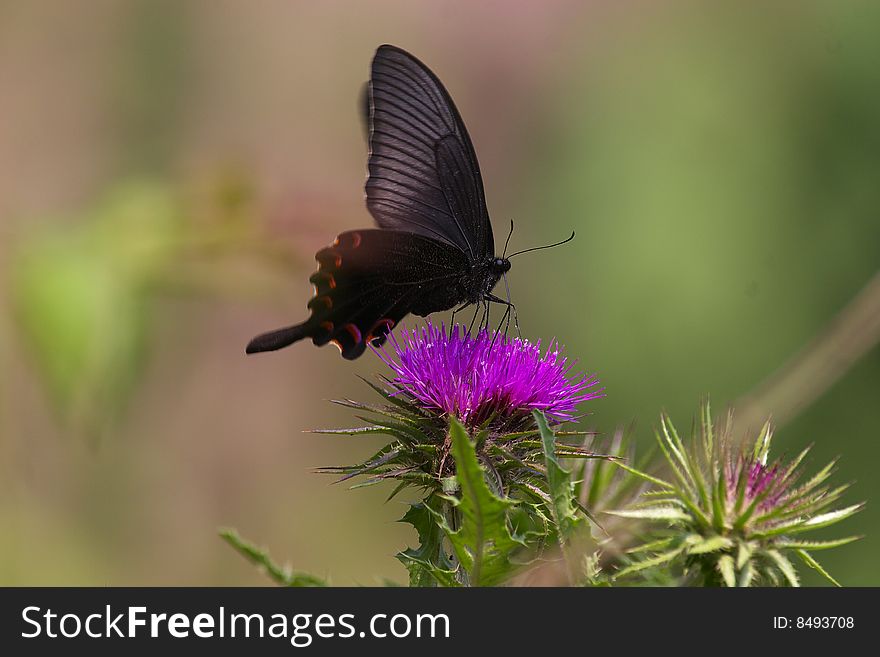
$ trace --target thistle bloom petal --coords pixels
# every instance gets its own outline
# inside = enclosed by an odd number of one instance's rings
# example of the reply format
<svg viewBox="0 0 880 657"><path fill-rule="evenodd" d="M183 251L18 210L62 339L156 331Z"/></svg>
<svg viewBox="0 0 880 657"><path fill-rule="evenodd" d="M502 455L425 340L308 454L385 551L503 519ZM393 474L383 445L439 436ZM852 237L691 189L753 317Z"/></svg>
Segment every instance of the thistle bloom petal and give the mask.
<svg viewBox="0 0 880 657"><path fill-rule="evenodd" d="M438 328L429 322L425 328L404 330L397 336L390 337L396 359L391 357L384 348L376 350L379 356L396 373L392 383L398 390L412 396L424 410L455 416L466 425L476 426L491 418L502 420L526 416L533 410L542 410L551 422L560 423L574 419L579 403L604 396L596 378L588 374L570 375L575 363L562 356L557 342L552 340L542 355L540 340L534 343L520 338L510 338L482 330L474 337L457 325L448 330L442 325Z"/></svg>

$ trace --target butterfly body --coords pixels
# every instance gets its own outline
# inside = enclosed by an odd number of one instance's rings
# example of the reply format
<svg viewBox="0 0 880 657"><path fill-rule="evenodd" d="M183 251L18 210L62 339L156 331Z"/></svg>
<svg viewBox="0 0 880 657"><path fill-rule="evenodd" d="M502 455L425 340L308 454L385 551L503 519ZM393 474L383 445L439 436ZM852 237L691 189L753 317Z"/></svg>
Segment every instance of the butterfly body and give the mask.
<svg viewBox="0 0 880 657"><path fill-rule="evenodd" d="M318 270L310 278L316 292L309 302L310 317L305 322L259 335L248 344L247 353L276 350L309 336L317 346L333 341L347 360L359 357L369 344L381 344L390 330L408 313L424 316L459 306L499 300L490 293L510 266L509 260L494 255L494 242L477 160L471 141L451 97L437 78L423 63L399 48L385 45L378 49L372 63L368 90L369 174L365 187L367 206L379 228L343 232L331 245L317 252Z"/></svg>

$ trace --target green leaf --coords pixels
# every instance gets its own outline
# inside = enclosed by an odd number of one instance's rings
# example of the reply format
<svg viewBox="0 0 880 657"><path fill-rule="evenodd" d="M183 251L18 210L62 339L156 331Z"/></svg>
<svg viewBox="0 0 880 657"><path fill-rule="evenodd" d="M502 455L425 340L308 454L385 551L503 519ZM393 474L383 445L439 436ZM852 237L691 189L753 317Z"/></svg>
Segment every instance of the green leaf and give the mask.
<svg viewBox="0 0 880 657"><path fill-rule="evenodd" d="M697 542L691 544L687 549L688 554L695 555L704 554L728 549L734 545L731 539L721 536L715 536L708 538L702 538Z"/></svg>
<svg viewBox="0 0 880 657"><path fill-rule="evenodd" d="M809 567L817 571L822 576L835 586L841 587L841 584L836 580L806 551L798 548L795 552Z"/></svg>
<svg viewBox="0 0 880 657"><path fill-rule="evenodd" d="M678 557L684 548L684 544L673 549L656 555L632 564L620 570L614 575L614 579L622 578L629 575L665 564Z"/></svg>
<svg viewBox="0 0 880 657"><path fill-rule="evenodd" d="M750 587L755 575L755 570L750 559L743 564L740 570L739 577L737 583L738 587L746 588Z"/></svg>
<svg viewBox="0 0 880 657"><path fill-rule="evenodd" d="M359 377L373 390L388 402L405 410L408 414L413 411L419 409L407 401L406 398L393 394L382 387L377 385L363 377Z"/></svg>
<svg viewBox="0 0 880 657"><path fill-rule="evenodd" d="M378 418L373 418L361 416L356 416L360 419L372 423L377 427L385 428L389 434L407 443L419 443L425 440L425 436L423 432L416 428L404 422L395 422Z"/></svg>
<svg viewBox="0 0 880 657"><path fill-rule="evenodd" d="M469 584L473 586L491 586L501 583L513 573L515 565L511 560L512 554L524 547L525 543L512 535L508 525L508 513L514 504L511 500L497 496L490 488L486 481L484 469L479 465L474 445L463 426L454 418L450 418L450 433L452 440L452 453L456 469L456 478L461 492L459 498L451 497L447 498L461 525L453 529L444 517L439 519Z"/></svg>
<svg viewBox="0 0 880 657"><path fill-rule="evenodd" d="M781 548L793 549L816 550L824 550L839 547L861 539L864 536L850 536L841 539L820 541L810 541L783 539L777 541L776 545Z"/></svg>
<svg viewBox="0 0 880 657"><path fill-rule="evenodd" d="M701 406L701 423L705 462L707 464L711 463L714 455L715 444L714 429L712 420L710 400L707 397L705 401Z"/></svg>
<svg viewBox="0 0 880 657"><path fill-rule="evenodd" d="M313 429L305 431L307 433L341 435L349 435L353 436L357 435L378 434L387 434L388 430L384 428L373 425L368 426L351 428L331 429Z"/></svg>
<svg viewBox="0 0 880 657"><path fill-rule="evenodd" d="M629 466L620 462L613 462L615 466L616 466L631 474L668 490L676 490L674 485L661 479L652 476L642 471Z"/></svg>
<svg viewBox="0 0 880 657"><path fill-rule="evenodd" d="M836 466L836 459L827 464L818 472L806 482L798 487L794 492L793 495L800 496L804 495L811 491L822 483L831 476Z"/></svg>
<svg viewBox="0 0 880 657"><path fill-rule="evenodd" d="M736 560L736 568L742 570L747 563L750 563L753 552L753 548L747 541L739 541Z"/></svg>
<svg viewBox="0 0 880 657"><path fill-rule="evenodd" d="M442 525L437 523L437 516L428 506L428 501L412 505L400 521L412 525L417 531L420 544L418 549L410 548L397 554L398 560L402 562L409 572L409 583L410 587L444 586L449 587L458 586L455 576L454 566L449 560L443 547L443 539L445 535Z"/></svg>
<svg viewBox="0 0 880 657"><path fill-rule="evenodd" d="M802 524L796 531L803 531L815 529L828 526L836 523L858 512L864 507L864 503L858 503L845 508L825 513L811 518Z"/></svg>
<svg viewBox="0 0 880 657"><path fill-rule="evenodd" d="M693 492L693 482L688 461L684 447L669 417L664 412L661 416L661 425L662 433L656 433L657 442L663 452L666 459L679 481L686 490Z"/></svg>
<svg viewBox="0 0 880 657"><path fill-rule="evenodd" d="M794 567L790 560L777 550L773 549L763 551L775 564L782 573L788 582L792 587L799 587L800 585L798 576Z"/></svg>
<svg viewBox="0 0 880 657"><path fill-rule="evenodd" d="M716 531L722 531L725 525L727 506L727 485L725 468L723 466L717 469L717 480L715 489L712 493L711 505L712 507L712 520L713 526Z"/></svg>
<svg viewBox="0 0 880 657"><path fill-rule="evenodd" d="M574 489L571 479L571 473L563 468L556 457L556 438L549 426L543 413L539 411L534 411L533 415L537 424L542 440L548 487L551 499L551 515L558 529L559 540L563 542L571 538L575 531L585 526L585 519L579 512L573 496Z"/></svg>
<svg viewBox="0 0 880 657"><path fill-rule="evenodd" d="M806 520L799 518L795 518L789 521L779 524L768 530L752 533L757 538L764 538L788 534L800 533L828 526L836 523L858 512L864 507L864 503L859 503L845 508L830 512L825 513Z"/></svg>
<svg viewBox="0 0 880 657"><path fill-rule="evenodd" d="M626 554L637 554L645 552L655 552L670 546L676 539L669 537L667 538L657 539L626 550Z"/></svg>
<svg viewBox="0 0 880 657"><path fill-rule="evenodd" d="M677 507L665 507L657 507L637 509L609 510L602 512L608 514L626 518L641 519L666 520L674 521L681 520L688 520L692 517Z"/></svg>
<svg viewBox="0 0 880 657"><path fill-rule="evenodd" d="M720 557L717 562L717 568L721 576L724 583L727 587L735 587L737 583L735 571L734 560L732 556L725 554Z"/></svg>
<svg viewBox="0 0 880 657"><path fill-rule="evenodd" d="M220 529L219 536L250 562L264 571L270 579L283 586L294 587L322 587L327 586L327 582L320 578L304 573L292 571L290 568L277 565L271 558L266 551L245 540L233 529Z"/></svg>
<svg viewBox="0 0 880 657"><path fill-rule="evenodd" d="M767 420L762 428L758 438L755 443L753 450L753 457L763 465L766 465L768 455L772 439L772 428L769 420Z"/></svg>

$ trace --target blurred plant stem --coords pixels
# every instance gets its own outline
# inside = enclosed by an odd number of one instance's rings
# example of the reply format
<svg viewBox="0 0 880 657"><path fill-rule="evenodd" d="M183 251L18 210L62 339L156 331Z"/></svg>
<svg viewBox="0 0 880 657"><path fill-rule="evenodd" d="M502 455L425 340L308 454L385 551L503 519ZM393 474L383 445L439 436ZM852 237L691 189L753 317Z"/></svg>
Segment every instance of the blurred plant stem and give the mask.
<svg viewBox="0 0 880 657"><path fill-rule="evenodd" d="M781 426L793 419L823 394L880 341L880 272L877 272L869 282L845 308L831 321L827 328L799 353L749 393L735 402L740 426L744 428L759 426L772 414L776 427Z"/></svg>

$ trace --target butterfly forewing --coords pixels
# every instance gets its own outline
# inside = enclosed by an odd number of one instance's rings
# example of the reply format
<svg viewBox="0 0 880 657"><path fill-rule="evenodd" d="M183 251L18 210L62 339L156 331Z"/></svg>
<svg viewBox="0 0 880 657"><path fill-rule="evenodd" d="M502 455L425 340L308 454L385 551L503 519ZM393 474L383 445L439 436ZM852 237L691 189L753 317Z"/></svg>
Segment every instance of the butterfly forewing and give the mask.
<svg viewBox="0 0 880 657"><path fill-rule="evenodd" d="M448 93L434 74L410 54L392 46L381 46L373 59L369 91L370 114L369 119L370 137L369 176L366 186L367 206L380 227L407 231L444 241L457 247L473 262L494 253L494 245L477 158L464 125Z"/></svg>

